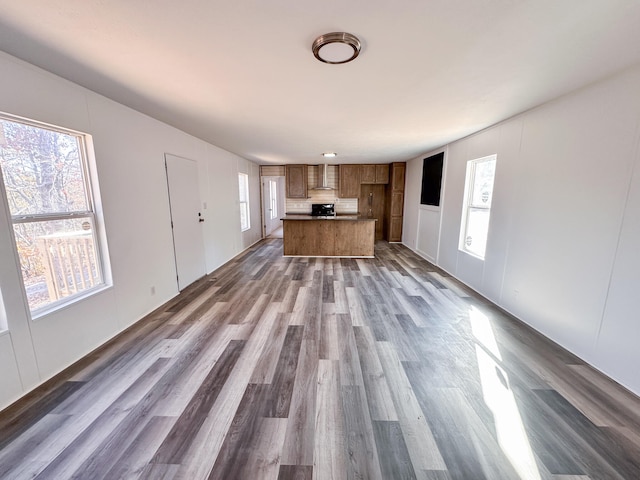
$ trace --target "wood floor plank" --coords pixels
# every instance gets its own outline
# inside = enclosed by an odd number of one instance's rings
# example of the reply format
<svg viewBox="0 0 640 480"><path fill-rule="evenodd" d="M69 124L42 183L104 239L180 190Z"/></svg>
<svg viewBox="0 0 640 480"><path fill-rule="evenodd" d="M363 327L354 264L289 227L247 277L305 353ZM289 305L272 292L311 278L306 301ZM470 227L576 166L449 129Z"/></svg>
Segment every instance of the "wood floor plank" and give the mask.
<svg viewBox="0 0 640 480"><path fill-rule="evenodd" d="M51 438L48 447L48 453L53 456L36 478L72 478L85 462L89 462L100 453L118 456L122 453L122 445L118 445L116 451L110 451L106 446L117 430L126 425L127 416L133 424L144 428L144 424L140 422L136 423L136 413L141 411L147 407L150 392L162 378L166 376L171 365L168 359L158 359L146 371L142 372L136 380L110 404L106 408L92 409L72 416L73 421L58 429L55 436ZM30 461L31 468L38 462ZM127 442L123 445L126 449Z"/></svg>
<svg viewBox="0 0 640 480"><path fill-rule="evenodd" d="M348 298L347 300L345 281L338 281L334 280L334 299L335 311L334 313L338 314L342 313L345 314L350 313L349 309Z"/></svg>
<svg viewBox="0 0 640 480"><path fill-rule="evenodd" d="M586 364L400 244L376 242L376 259L284 258L281 239L266 239L252 246L0 414L0 479L29 479L114 478L183 480L344 479L491 480L636 480L640 471L640 399Z"/></svg>
<svg viewBox="0 0 640 480"><path fill-rule="evenodd" d="M313 464L314 468L313 480L347 480L347 465L345 445L345 432L340 383L340 371L338 361L320 359L318 363L317 393L314 452Z"/></svg>
<svg viewBox="0 0 640 480"><path fill-rule="evenodd" d="M354 327L354 333L362 370L364 384L367 395L370 415L373 420L388 421L397 421L398 417L384 372L376 350L375 341L371 332L367 327Z"/></svg>
<svg viewBox="0 0 640 480"><path fill-rule="evenodd" d="M255 435L251 437L252 441L245 455L243 457L247 460L241 460L237 463L240 467L237 475L221 477L225 480L233 478L244 479L256 479L275 480L279 477L280 462L280 456L286 430L286 424L287 420L283 418L261 418L259 422L258 429ZM213 479L218 477L209 477Z"/></svg>
<svg viewBox="0 0 640 480"><path fill-rule="evenodd" d="M270 305L259 320L250 339L246 342L242 353L206 419L202 425L185 456L180 468L176 474L176 478L187 480L207 478L213 467L228 431L248 385L252 374L263 351L270 332L274 327L278 314L279 305Z"/></svg>
<svg viewBox="0 0 640 480"><path fill-rule="evenodd" d="M364 382L361 369L351 318L348 314L338 314L336 317L338 334L337 338L339 353L339 360L340 380L342 385L352 385L363 386Z"/></svg>
<svg viewBox="0 0 640 480"><path fill-rule="evenodd" d="M169 393L158 405L154 411L155 415L174 417L180 416L200 387L202 383L210 373L211 369L228 347L229 343L234 340L235 329L227 324L213 330L200 355L196 358L189 358L190 363L189 374L180 376L174 383ZM178 353L184 355L188 353L201 335L205 333L206 329L194 329L184 340ZM178 357L174 357L177 362Z"/></svg>
<svg viewBox="0 0 640 480"><path fill-rule="evenodd" d="M376 440L378 447L378 452L383 478L388 479L404 479L409 480L417 478L408 450L405 443L401 428L398 422L392 422L374 421L373 423Z"/></svg>
<svg viewBox="0 0 640 480"><path fill-rule="evenodd" d="M348 304L350 314L353 326L366 326L367 322L365 320L360 298L359 297L355 287L346 287L345 292Z"/></svg>
<svg viewBox="0 0 640 480"><path fill-rule="evenodd" d="M139 480L172 480L176 477L179 467L178 465L148 464L139 477Z"/></svg>
<svg viewBox="0 0 640 480"><path fill-rule="evenodd" d="M640 473L640 448L620 440L613 431L605 427L599 427L594 424L557 392L549 390L536 391L536 394L567 423L572 431L595 451L610 465L624 478L630 478Z"/></svg>
<svg viewBox="0 0 640 480"><path fill-rule="evenodd" d="M319 359L336 360L340 360L340 355L338 325L336 314L329 314L323 313L321 323L321 332L319 348Z"/></svg>
<svg viewBox="0 0 640 480"><path fill-rule="evenodd" d="M285 313L278 313L274 324L274 328L270 331L268 340L255 369L251 376L250 383L272 383L276 369L278 360L285 338L290 319Z"/></svg>
<svg viewBox="0 0 640 480"><path fill-rule="evenodd" d="M279 474L277 480L312 480L313 476L313 466L297 465L281 465L279 470Z"/></svg>
<svg viewBox="0 0 640 480"><path fill-rule="evenodd" d="M242 473L249 460L251 451L255 445L255 439L258 435L262 418L260 412L263 399L268 396L268 386L263 384L250 384L245 391L234 417L233 421L221 447L212 470L208 477L212 480L225 480L229 478L242 478Z"/></svg>
<svg viewBox="0 0 640 480"><path fill-rule="evenodd" d="M105 474L106 479L116 479L136 478L143 477L149 474L147 467L149 464L147 459L154 454L170 433L175 424L176 418L154 416L149 421L137 437L133 440L128 448L117 460L109 471ZM160 478L166 477L166 473L158 476ZM177 469L172 470L175 473Z"/></svg>
<svg viewBox="0 0 640 480"><path fill-rule="evenodd" d="M303 340L301 348L297 371L291 400L289 417L282 456L282 465L304 465L313 466L315 435L316 405L318 377L319 345L313 340Z"/></svg>
<svg viewBox="0 0 640 480"><path fill-rule="evenodd" d="M70 415L47 414L41 419L38 426L27 430L15 441L0 452L0 478L6 479L13 478L32 478L40 472L47 464L46 460L38 457L37 447L43 444L50 435L72 420Z"/></svg>
<svg viewBox="0 0 640 480"><path fill-rule="evenodd" d="M273 380L268 390L269 393L268 398L264 399L262 407L262 415L266 417L288 418L301 346L303 331L303 326L292 325L288 327L286 335L277 364Z"/></svg>
<svg viewBox="0 0 640 480"><path fill-rule="evenodd" d="M202 425L236 363L245 345L244 341L232 340L217 360L213 367L203 380L198 389L193 395L180 416L151 460L152 463L171 464L181 464L184 456L190 445L189 439L194 438Z"/></svg>
<svg viewBox="0 0 640 480"><path fill-rule="evenodd" d="M85 382L73 381L65 381L60 384L59 387L49 392L38 401L35 408L32 408L25 411L21 410L14 412L7 413L7 420L0 431L0 452L2 452L8 445L26 432L31 426L35 425L60 404L64 402L79 389L84 386Z"/></svg>
<svg viewBox="0 0 640 480"><path fill-rule="evenodd" d="M392 346L386 342L377 342L376 346L378 351L383 369L388 382L395 407L398 414L399 422L414 469L423 470L447 470L446 466L430 428L420 407L414 392L397 355Z"/></svg>
<svg viewBox="0 0 640 480"><path fill-rule="evenodd" d="M348 479L362 479L379 480L383 479L376 447L375 438L366 395L362 386L342 386L341 392L342 396L342 406L344 414L344 429Z"/></svg>

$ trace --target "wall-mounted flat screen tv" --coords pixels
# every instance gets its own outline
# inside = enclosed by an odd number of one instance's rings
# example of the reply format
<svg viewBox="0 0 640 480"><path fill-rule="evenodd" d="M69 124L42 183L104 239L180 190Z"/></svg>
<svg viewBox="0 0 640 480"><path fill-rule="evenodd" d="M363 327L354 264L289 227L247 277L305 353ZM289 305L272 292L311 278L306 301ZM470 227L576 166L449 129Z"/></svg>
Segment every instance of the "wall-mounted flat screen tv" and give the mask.
<svg viewBox="0 0 640 480"><path fill-rule="evenodd" d="M444 152L442 152L424 159L423 162L422 181L421 196L421 204L424 205L439 206L440 202L442 175L443 170Z"/></svg>

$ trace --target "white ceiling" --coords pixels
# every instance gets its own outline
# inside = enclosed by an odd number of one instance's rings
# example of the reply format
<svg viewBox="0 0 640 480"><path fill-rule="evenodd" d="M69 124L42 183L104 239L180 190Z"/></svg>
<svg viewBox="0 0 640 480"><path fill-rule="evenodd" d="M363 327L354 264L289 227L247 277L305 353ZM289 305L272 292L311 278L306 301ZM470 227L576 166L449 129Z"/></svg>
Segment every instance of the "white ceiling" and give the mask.
<svg viewBox="0 0 640 480"><path fill-rule="evenodd" d="M640 62L640 1L632 0L195 0L0 0L0 49L244 157L262 163L320 163L323 151L337 151L337 163L389 162L407 160ZM341 65L322 64L313 57L310 46L317 35L342 30L358 36L364 46L359 57L352 63Z"/></svg>

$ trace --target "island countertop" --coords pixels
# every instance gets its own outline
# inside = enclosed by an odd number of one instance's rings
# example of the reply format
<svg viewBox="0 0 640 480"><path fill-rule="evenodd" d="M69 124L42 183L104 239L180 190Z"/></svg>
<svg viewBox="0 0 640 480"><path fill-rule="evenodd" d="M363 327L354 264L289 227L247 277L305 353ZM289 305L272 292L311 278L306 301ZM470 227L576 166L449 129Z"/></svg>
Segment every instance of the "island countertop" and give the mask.
<svg viewBox="0 0 640 480"><path fill-rule="evenodd" d="M358 215L341 215L326 217L301 214L288 214L283 217L283 243L285 256L304 256L372 258L374 254L375 232L376 219Z"/></svg>
<svg viewBox="0 0 640 480"><path fill-rule="evenodd" d="M307 214L286 214L281 220L334 220L338 221L345 220L368 221L377 221L377 219L364 216L356 214L339 214L335 216L314 216Z"/></svg>

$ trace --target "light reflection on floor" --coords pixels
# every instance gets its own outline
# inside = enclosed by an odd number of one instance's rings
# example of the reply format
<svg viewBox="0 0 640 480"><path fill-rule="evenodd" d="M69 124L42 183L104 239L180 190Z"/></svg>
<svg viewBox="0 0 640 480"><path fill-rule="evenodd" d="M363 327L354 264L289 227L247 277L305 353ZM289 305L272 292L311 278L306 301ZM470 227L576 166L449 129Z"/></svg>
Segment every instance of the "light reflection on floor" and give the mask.
<svg viewBox="0 0 640 480"><path fill-rule="evenodd" d="M489 318L479 310L472 306L469 311L469 318L473 333L477 341L476 346L476 353L483 393L485 403L493 414L498 442L502 450L518 474L521 480L541 480L540 475L514 395L510 388L508 375L499 364L502 360Z"/></svg>

